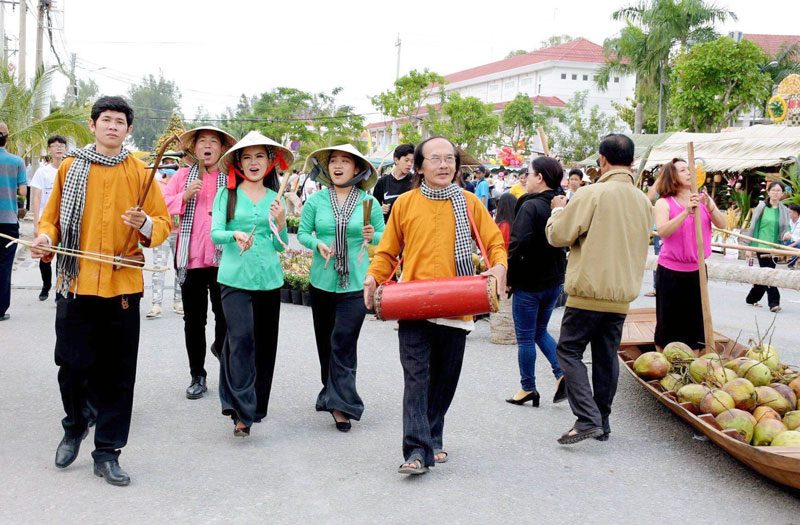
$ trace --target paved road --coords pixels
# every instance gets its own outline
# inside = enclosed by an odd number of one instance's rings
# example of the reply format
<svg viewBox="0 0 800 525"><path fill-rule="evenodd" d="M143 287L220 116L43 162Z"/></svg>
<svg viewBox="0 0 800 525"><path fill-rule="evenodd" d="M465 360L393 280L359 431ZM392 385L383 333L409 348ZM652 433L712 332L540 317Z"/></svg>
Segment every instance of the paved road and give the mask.
<svg viewBox="0 0 800 525"><path fill-rule="evenodd" d="M541 355L537 367L542 408L516 407L502 401L518 388L516 348L489 344L489 323L481 322L469 337L461 383L447 420L444 440L451 461L413 480L394 473L400 461L402 373L397 354L397 337L392 324L366 320L360 341L358 386L367 410L348 435L337 432L329 415L314 412L314 402L319 386L319 374L309 308L283 304L279 350L269 416L246 441L232 437L230 420L220 415L216 389L218 365L209 354L210 393L205 398L191 402L183 397L189 378L182 333L182 320L168 309L160 320L144 321L150 288L143 300L141 342L132 431L120 463L134 478L130 488L111 487L91 474L91 435L75 464L63 471L53 467L54 451L62 435L59 419L63 417L53 361L53 302L38 302L38 273L34 264L22 253L15 270L11 320L0 324L3 360L0 372L0 522L167 522L255 521L319 523L429 522L464 523L671 523L690 520L696 523L800 523L800 495L760 477L707 442L695 439L693 430L644 393L624 372L620 379L610 441L601 443L592 440L570 447L559 446L554 440L574 422L567 403L555 406L547 402L555 384ZM755 336L755 320L763 328L772 320L768 312L744 305L747 286L711 283L716 328L730 335ZM796 332L800 309L800 292L785 292L773 340L786 362L800 363ZM550 332L557 337L562 310L555 311ZM641 297L633 306L651 306L654 300ZM648 274L641 291L650 289Z"/></svg>

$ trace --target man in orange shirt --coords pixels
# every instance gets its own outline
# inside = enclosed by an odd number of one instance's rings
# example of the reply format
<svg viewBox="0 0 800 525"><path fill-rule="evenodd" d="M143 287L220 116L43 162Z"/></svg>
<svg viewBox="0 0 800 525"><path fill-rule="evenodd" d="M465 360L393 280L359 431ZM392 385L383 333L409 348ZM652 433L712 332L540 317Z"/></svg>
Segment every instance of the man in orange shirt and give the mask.
<svg viewBox="0 0 800 525"><path fill-rule="evenodd" d="M59 256L57 263L57 295L55 360L59 368L58 377L65 417L62 421L65 434L56 452L55 464L64 469L76 459L81 442L88 433L88 422L84 410L89 400L97 408L93 473L114 485L128 485L131 477L119 467L118 456L129 435L139 338L139 305L143 290L142 270L135 268L114 269L113 265L74 257ZM59 167L52 193L39 224L39 235L34 241L31 253L36 259L47 254L42 248L60 244L63 249L99 253L113 257L122 251L131 227L138 233L129 243L127 257L140 255L136 241L146 247L155 247L166 239L170 231L170 219L163 199L158 191L149 192L140 211L135 207L147 183L145 164L131 156L121 145L132 129L133 111L122 97L101 97L92 107L89 126L96 139L94 144L71 152Z"/></svg>
<svg viewBox="0 0 800 525"><path fill-rule="evenodd" d="M466 207L471 210L478 233L488 253L490 269L483 274L496 276L499 290L505 290L507 256L501 232L478 197L454 185L454 177L460 167L460 156L454 145L444 137L434 137L422 142L414 151L414 188L400 196L393 204L388 223L364 282L364 297L367 308L372 308L377 283L387 281L399 255L403 251L403 281L473 275L471 230ZM430 319L423 321L399 321L400 360L404 370L403 451L405 461L398 470L401 474L423 474L432 465L447 461L447 453L442 449L444 417L454 396L461 370L467 333L475 327L471 317Z"/></svg>

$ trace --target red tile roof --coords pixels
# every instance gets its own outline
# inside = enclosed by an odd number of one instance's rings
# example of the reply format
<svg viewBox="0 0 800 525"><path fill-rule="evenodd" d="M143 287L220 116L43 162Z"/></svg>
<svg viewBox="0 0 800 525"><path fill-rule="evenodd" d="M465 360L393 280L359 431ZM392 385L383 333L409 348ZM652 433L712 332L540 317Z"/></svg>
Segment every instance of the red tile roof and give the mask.
<svg viewBox="0 0 800 525"><path fill-rule="evenodd" d="M537 63L549 61L559 61L593 63L605 63L605 57L602 46L593 43L583 38L578 38L570 42L549 48L535 51L451 74L445 77L450 84L526 66Z"/></svg>
<svg viewBox="0 0 800 525"><path fill-rule="evenodd" d="M791 44L800 42L800 35L776 35L754 34L743 34L743 38L752 41L770 56L774 56L784 44L792 45Z"/></svg>
<svg viewBox="0 0 800 525"><path fill-rule="evenodd" d="M567 104L559 98L554 96L537 96L530 98L534 104L541 104L552 107L563 107ZM391 125L393 120L373 123L366 125L367 129L382 128ZM499 102L494 104L494 110L502 110L510 101L505 102ZM418 116L426 115L428 111L427 107L422 107L417 114ZM441 104L437 104L434 106L438 111L441 107ZM406 119L398 119L398 123L402 123Z"/></svg>

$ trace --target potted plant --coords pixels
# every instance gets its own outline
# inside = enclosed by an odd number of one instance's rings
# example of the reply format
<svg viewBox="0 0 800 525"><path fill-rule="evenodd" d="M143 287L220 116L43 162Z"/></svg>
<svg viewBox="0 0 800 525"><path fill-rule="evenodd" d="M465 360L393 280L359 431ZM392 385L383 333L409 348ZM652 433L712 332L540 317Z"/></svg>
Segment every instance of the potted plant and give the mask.
<svg viewBox="0 0 800 525"><path fill-rule="evenodd" d="M299 282L301 278L299 274L292 274L293 279L292 280L291 294L292 298L292 303L298 305L302 305L302 294Z"/></svg>
<svg viewBox="0 0 800 525"><path fill-rule="evenodd" d="M309 289L310 281L310 277L307 273L302 275L298 276L298 281L302 296L302 304L305 306L311 306L311 295Z"/></svg>
<svg viewBox="0 0 800 525"><path fill-rule="evenodd" d="M291 288L291 279L293 278L292 274L288 273L284 277L284 283L280 290L280 299L282 303L292 303Z"/></svg>
<svg viewBox="0 0 800 525"><path fill-rule="evenodd" d="M296 214L290 214L286 217L286 221L288 233L297 233L300 221L300 215Z"/></svg>

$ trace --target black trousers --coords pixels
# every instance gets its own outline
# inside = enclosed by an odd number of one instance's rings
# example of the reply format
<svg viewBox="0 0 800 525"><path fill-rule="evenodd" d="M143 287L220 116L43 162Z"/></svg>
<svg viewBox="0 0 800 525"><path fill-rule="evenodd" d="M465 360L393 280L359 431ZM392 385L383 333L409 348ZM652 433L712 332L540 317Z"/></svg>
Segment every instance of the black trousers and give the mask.
<svg viewBox="0 0 800 525"><path fill-rule="evenodd" d="M425 321L399 321L400 358L404 373L403 418L403 454L406 462L418 458L427 466L434 466L434 451L442 449L444 418L454 397L461 371L467 334L466 330L435 324Z"/></svg>
<svg viewBox="0 0 800 525"><path fill-rule="evenodd" d="M656 272L655 287L658 291L656 298L656 316L657 322L654 334L654 341L657 346L663 347L672 342L680 341L695 349L701 349L705 347L705 337L703 321L699 275L699 270L686 272L677 271L658 265Z"/></svg>
<svg viewBox="0 0 800 525"><path fill-rule="evenodd" d="M227 328L220 295L220 286L217 280L217 267L212 267L187 270L186 278L181 287L184 311L184 324L185 340L189 361L191 377L208 375L204 367L206 352L206 329L209 297L215 320L215 338L213 343L216 348L220 349L224 341Z"/></svg>
<svg viewBox="0 0 800 525"><path fill-rule="evenodd" d="M280 309L280 296L279 289L263 291L250 291L222 285L221 296L226 318L230 320L227 326L227 335L221 351L219 393L223 414L231 416L234 421L240 420L247 426L261 421L267 413L276 357Z"/></svg>
<svg viewBox="0 0 800 525"><path fill-rule="evenodd" d="M127 442L130 426L137 361L140 323L139 312L140 294L107 298L84 296L57 297L55 362L59 366L58 379L65 416L62 423L66 436L80 437L87 428L89 412L86 407L90 405L96 409L95 449L92 454L96 463L116 459Z"/></svg>
<svg viewBox="0 0 800 525"><path fill-rule="evenodd" d="M746 302L749 304L754 304L761 300L765 293L766 292L768 299L768 306L771 308L780 305L780 293L777 287L769 287L762 285L753 285L746 298ZM759 266L763 268L776 268L776 263L772 257L758 257Z"/></svg>
<svg viewBox="0 0 800 525"><path fill-rule="evenodd" d="M577 420L574 429L582 431L597 427L610 432L609 417L614 396L616 391L619 372L617 352L626 315L622 314L591 311L567 307L563 315L559 341L557 347L557 356L566 380L569 404ZM592 385L590 388L586 366L581 362L586 346L591 342L592 368Z"/></svg>
<svg viewBox="0 0 800 525"><path fill-rule="evenodd" d="M48 293L51 288L52 284L52 262L45 262L40 259L39 264L39 268L42 280L43 286L43 290L48 291Z"/></svg>
<svg viewBox="0 0 800 525"><path fill-rule="evenodd" d="M310 288L312 303L312 313L315 336L321 370L321 380L323 385L316 402L316 411L329 411L338 410L352 419L359 420L364 410L364 405L356 389L357 349L358 338L366 313L362 292L337 293L324 291L313 287Z"/></svg>
<svg viewBox="0 0 800 525"><path fill-rule="evenodd" d="M10 306L11 288L11 277L17 244L12 244L6 248L8 242L4 240L0 244L0 316L4 315ZM19 227L18 223L0 223L0 232L15 238L19 237Z"/></svg>

